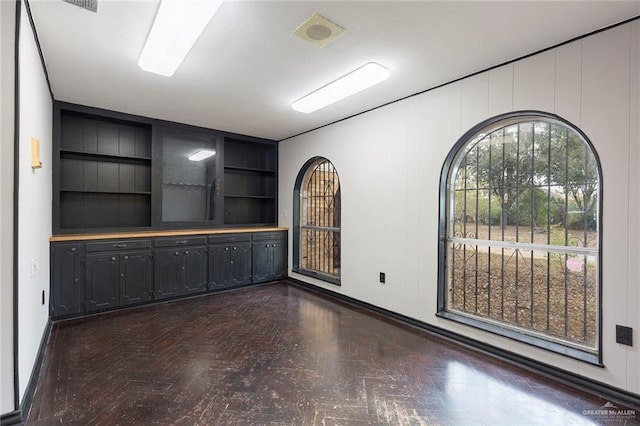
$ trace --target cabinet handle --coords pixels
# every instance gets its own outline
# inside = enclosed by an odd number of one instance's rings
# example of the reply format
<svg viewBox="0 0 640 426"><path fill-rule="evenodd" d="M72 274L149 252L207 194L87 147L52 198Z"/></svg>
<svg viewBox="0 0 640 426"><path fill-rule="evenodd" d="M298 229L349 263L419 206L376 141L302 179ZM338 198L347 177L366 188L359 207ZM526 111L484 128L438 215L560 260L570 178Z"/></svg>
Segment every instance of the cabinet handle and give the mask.
<svg viewBox="0 0 640 426"><path fill-rule="evenodd" d="M128 260L129 257L128 256L124 256L124 260Z"/></svg>
<svg viewBox="0 0 640 426"><path fill-rule="evenodd" d="M116 259L117 258L113 257L112 256L111 261L115 261Z"/></svg>
<svg viewBox="0 0 640 426"><path fill-rule="evenodd" d="M184 245L182 244L187 244L187 240L177 240L175 244Z"/></svg>
<svg viewBox="0 0 640 426"><path fill-rule="evenodd" d="M266 244L265 247L268 248L269 246L269 244Z"/></svg>
<svg viewBox="0 0 640 426"><path fill-rule="evenodd" d="M189 251L185 251L185 255L189 255Z"/></svg>
<svg viewBox="0 0 640 426"><path fill-rule="evenodd" d="M229 251L229 248L227 247L226 246L224 251L227 252Z"/></svg>
<svg viewBox="0 0 640 426"><path fill-rule="evenodd" d="M237 251L237 247L233 247L233 250L236 251Z"/></svg>
<svg viewBox="0 0 640 426"><path fill-rule="evenodd" d="M178 256L179 254L179 252L175 252L175 255Z"/></svg>
<svg viewBox="0 0 640 426"><path fill-rule="evenodd" d="M128 246L125 244L114 244L114 247L117 248L125 248Z"/></svg>
<svg viewBox="0 0 640 426"><path fill-rule="evenodd" d="M75 246L74 248L73 246L71 249L72 252L75 252L76 250Z"/></svg>

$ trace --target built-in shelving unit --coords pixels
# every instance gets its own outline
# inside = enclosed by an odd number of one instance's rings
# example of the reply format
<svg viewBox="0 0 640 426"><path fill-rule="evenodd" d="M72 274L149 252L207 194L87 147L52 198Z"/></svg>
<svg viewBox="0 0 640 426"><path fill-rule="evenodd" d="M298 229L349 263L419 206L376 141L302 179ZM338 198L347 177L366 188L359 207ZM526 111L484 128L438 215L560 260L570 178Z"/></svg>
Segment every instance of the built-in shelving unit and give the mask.
<svg viewBox="0 0 640 426"><path fill-rule="evenodd" d="M277 141L247 136L56 101L54 105L53 136L53 235L121 232L143 230L274 226L277 222ZM206 149L212 155L202 158L193 155Z"/></svg>
<svg viewBox="0 0 640 426"><path fill-rule="evenodd" d="M276 222L277 166L277 152L274 146L256 142L232 138L225 138L224 145L224 204L225 208L224 223L231 225L256 223L261 224L272 224Z"/></svg>
<svg viewBox="0 0 640 426"><path fill-rule="evenodd" d="M60 118L58 202L59 206L59 227L68 230L117 227L147 227L151 225L151 128L147 125L132 123L70 111L61 111Z"/></svg>
<svg viewBox="0 0 640 426"><path fill-rule="evenodd" d="M53 137L53 236L51 240L51 264L50 313L52 318L68 318L125 307L270 281L287 276L287 229L276 228L277 190L277 142L61 102L54 102Z"/></svg>

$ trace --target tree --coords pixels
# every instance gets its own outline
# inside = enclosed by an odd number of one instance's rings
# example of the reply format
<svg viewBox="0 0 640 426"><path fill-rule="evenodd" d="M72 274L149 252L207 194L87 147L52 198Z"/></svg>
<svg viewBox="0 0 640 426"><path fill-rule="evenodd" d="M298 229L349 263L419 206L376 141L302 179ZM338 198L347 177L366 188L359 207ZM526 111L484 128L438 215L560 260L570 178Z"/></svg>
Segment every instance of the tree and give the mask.
<svg viewBox="0 0 640 426"><path fill-rule="evenodd" d="M571 132L567 127L541 121L532 121L505 126L485 135L481 135L472 143L458 163L454 186L456 210L456 222L464 222L479 220L490 221L496 210L500 212L500 224L504 229L508 224L537 226L538 222L551 223L558 217L555 211L559 203L557 199L560 194L570 198L586 216L582 220L589 224L595 219L598 199L598 177L595 157L587 145L577 133ZM565 227L569 223L565 212ZM492 206L497 202L499 210ZM567 197L564 204L570 205Z"/></svg>
<svg viewBox="0 0 640 426"><path fill-rule="evenodd" d="M507 227L509 219L508 213L526 191L529 191L533 184L537 164L534 160L535 145L534 140L534 129L532 123L522 123L499 129L488 135L478 144L478 171L481 181L486 184L490 192L496 196L500 204L501 215L500 220L500 226ZM519 224L519 217L514 217L513 224Z"/></svg>
<svg viewBox="0 0 640 426"><path fill-rule="evenodd" d="M556 125L551 125L548 147L551 153L550 174L551 183L563 188L564 193L571 197L578 209L582 213L580 222L588 227L595 226L596 222L599 186L599 179L596 159L592 151L585 141L577 133L571 132L567 128ZM572 221L565 217L565 226L570 226Z"/></svg>

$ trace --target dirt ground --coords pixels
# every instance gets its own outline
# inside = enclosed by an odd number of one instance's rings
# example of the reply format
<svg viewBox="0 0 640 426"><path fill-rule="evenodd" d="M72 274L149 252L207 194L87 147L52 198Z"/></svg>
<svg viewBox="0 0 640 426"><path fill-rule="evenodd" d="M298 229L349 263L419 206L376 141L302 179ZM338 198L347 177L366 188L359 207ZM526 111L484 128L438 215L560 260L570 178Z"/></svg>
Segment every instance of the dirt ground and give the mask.
<svg viewBox="0 0 640 426"><path fill-rule="evenodd" d="M573 258L570 262L571 268L567 268L568 255L554 254L532 257L529 251L504 250L495 248L490 251L475 251L473 246L462 246L454 250L449 261L453 265L447 304L450 309L473 314L562 338L582 345L595 346L597 317L596 286L597 265L588 259L585 263L583 257Z"/></svg>

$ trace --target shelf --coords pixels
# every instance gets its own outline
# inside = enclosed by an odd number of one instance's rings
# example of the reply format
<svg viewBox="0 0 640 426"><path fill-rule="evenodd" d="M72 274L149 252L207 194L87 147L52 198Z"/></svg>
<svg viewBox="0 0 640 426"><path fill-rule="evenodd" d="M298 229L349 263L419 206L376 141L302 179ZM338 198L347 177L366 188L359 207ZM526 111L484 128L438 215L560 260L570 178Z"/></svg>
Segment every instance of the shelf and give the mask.
<svg viewBox="0 0 640 426"><path fill-rule="evenodd" d="M85 191L60 191L60 229L90 229L113 228L130 228L147 227L151 225L150 203L151 197L150 193L89 192Z"/></svg>
<svg viewBox="0 0 640 426"><path fill-rule="evenodd" d="M69 157L81 157L85 158L89 157L99 159L101 158L115 160L126 160L147 161L151 161L151 157L133 156L129 156L113 154L107 154L95 152L89 152L76 150L64 149L60 148L60 153L62 158Z"/></svg>
<svg viewBox="0 0 640 426"><path fill-rule="evenodd" d="M151 195L151 191L108 191L92 190L70 189L65 189L61 188L60 191L62 193L64 192L69 193L77 193L100 194L112 194L133 195Z"/></svg>
<svg viewBox="0 0 640 426"><path fill-rule="evenodd" d="M276 197L246 196L235 197L233 196L225 196L224 209L224 224L229 225L254 224L276 224Z"/></svg>
<svg viewBox="0 0 640 426"><path fill-rule="evenodd" d="M261 195L239 195L225 194L224 197L227 198L251 199L276 199L276 197L275 196Z"/></svg>
<svg viewBox="0 0 640 426"><path fill-rule="evenodd" d="M274 174L277 172L274 170L270 169L254 168L238 166L233 166L225 165L224 170L225 168L225 172L228 171L232 172L234 171L245 172L266 173Z"/></svg>
<svg viewBox="0 0 640 426"><path fill-rule="evenodd" d="M214 185L208 184L197 184L191 183L171 182L163 182L163 186L178 186L191 187L206 188L210 188Z"/></svg>
<svg viewBox="0 0 640 426"><path fill-rule="evenodd" d="M277 168L277 148L276 146L243 139L225 138L224 143L224 163L226 169L232 169L248 171L274 173Z"/></svg>

